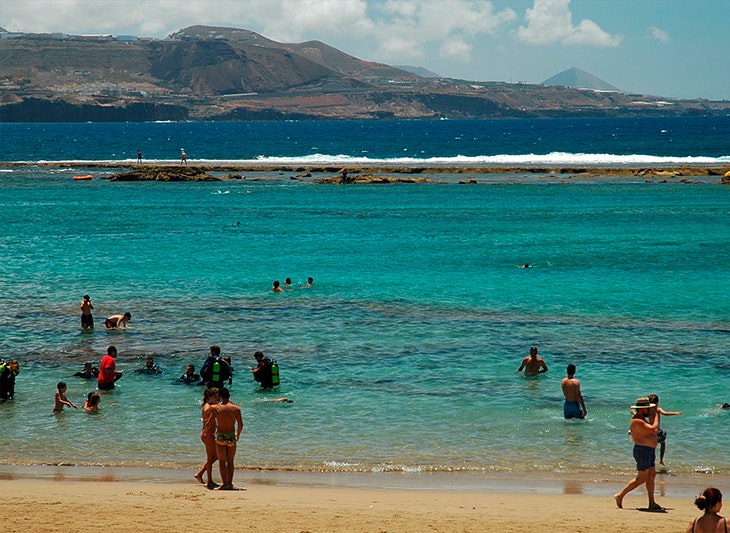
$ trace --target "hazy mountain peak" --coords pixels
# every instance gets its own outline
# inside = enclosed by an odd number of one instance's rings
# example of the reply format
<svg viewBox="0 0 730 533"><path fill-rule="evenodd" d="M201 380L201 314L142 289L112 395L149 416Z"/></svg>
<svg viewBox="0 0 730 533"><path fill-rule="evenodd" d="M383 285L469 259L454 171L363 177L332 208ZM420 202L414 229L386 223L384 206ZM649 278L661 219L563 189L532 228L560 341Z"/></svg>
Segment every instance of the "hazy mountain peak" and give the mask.
<svg viewBox="0 0 730 533"><path fill-rule="evenodd" d="M621 90L590 73L577 68L570 68L551 77L541 83L541 85L552 86L559 86L606 91L612 91L619 92Z"/></svg>

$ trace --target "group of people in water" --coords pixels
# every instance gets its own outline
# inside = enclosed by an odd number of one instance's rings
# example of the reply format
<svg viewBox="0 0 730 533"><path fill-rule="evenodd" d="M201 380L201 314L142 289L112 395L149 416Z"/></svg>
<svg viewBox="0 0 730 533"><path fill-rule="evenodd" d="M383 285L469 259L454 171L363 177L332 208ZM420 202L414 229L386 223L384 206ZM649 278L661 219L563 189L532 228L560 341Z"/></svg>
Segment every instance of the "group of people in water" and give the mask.
<svg viewBox="0 0 730 533"><path fill-rule="evenodd" d="M81 314L81 326L84 331L92 331L94 328L94 321L92 313L94 306L89 294L83 296L83 298L80 304ZM105 327L108 329L125 329L132 316L130 312L123 312L125 313L112 315L106 318L105 323Z"/></svg>
<svg viewBox="0 0 730 533"><path fill-rule="evenodd" d="M283 287L279 280L274 280L272 286L272 292L278 293L294 289L291 278L286 277ZM314 281L313 277L308 277L306 283L302 284L300 288L309 288L313 286Z"/></svg>
<svg viewBox="0 0 730 533"><path fill-rule="evenodd" d="M660 448L659 463L664 466L667 432L660 427L661 416L678 416L683 413L676 411L666 411L659 406L659 398L655 393L636 399L636 403L629 408L632 414L629 429L629 434L634 445L633 454L636 463L637 473L634 479L628 482L624 488L614 496L617 507L622 508L624 498L628 493L642 485L646 486L649 502L646 510L663 512L664 508L655 501L654 492L656 469L656 447ZM584 419L588 413L580 386L580 381L575 378L576 366L570 363L566 369L567 376L561 380L561 387L564 397L563 413L565 419ZM548 372L548 365L538 354L537 346L531 346L529 355L523 358L518 370L528 377L533 377ZM701 509L716 509L717 504L721 505L721 499L716 501L717 494L713 492L698 500ZM701 518L695 521L698 528L710 520ZM720 409L730 409L730 405L723 404ZM717 489L707 489L718 493ZM698 532L706 529L697 529Z"/></svg>

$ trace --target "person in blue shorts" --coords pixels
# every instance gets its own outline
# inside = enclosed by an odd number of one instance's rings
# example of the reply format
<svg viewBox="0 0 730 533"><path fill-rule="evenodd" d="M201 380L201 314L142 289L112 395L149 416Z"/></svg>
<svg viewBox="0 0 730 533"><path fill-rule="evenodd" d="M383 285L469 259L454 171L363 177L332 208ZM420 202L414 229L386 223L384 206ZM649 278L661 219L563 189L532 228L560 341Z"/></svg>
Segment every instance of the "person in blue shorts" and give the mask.
<svg viewBox="0 0 730 533"><path fill-rule="evenodd" d="M587 414L587 411L580 387L580 381L575 378L576 368L572 363L567 366L567 377L561 381L561 387L565 398L564 407L564 419L570 419L575 418L584 419Z"/></svg>
<svg viewBox="0 0 730 533"><path fill-rule="evenodd" d="M659 426L660 418L656 409L656 404L650 402L648 397L637 398L635 405L630 407L633 414L630 424L629 432L634 445L633 454L637 467L637 476L625 486L622 491L614 496L618 508L622 508L623 500L625 495L645 483L649 501L648 511L664 511L664 508L655 501L654 494L656 471L655 465L656 449L658 442L657 430Z"/></svg>

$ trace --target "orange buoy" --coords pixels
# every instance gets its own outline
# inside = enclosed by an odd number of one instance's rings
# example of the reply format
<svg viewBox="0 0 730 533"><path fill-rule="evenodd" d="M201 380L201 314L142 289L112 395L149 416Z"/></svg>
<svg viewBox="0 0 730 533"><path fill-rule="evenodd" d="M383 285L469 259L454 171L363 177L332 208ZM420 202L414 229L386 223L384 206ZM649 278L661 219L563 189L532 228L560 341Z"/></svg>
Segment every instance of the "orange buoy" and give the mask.
<svg viewBox="0 0 730 533"><path fill-rule="evenodd" d="M73 176L72 180L79 181L92 180L94 176L90 175L80 175L78 176Z"/></svg>

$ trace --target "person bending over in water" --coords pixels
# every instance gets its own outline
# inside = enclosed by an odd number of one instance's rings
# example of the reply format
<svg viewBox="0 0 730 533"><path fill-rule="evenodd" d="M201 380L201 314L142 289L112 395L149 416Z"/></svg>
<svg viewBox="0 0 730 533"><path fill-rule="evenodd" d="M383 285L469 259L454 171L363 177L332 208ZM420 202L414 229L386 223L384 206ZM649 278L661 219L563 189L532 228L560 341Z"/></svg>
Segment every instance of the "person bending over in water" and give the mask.
<svg viewBox="0 0 730 533"><path fill-rule="evenodd" d="M233 484L234 468L234 460L236 452L237 442L243 429L243 422L240 407L230 402L230 391L224 387L219 390L221 403L213 406L216 428L216 434L215 439L222 483L218 490L236 490Z"/></svg>
<svg viewBox="0 0 730 533"><path fill-rule="evenodd" d="M120 329L127 329L127 323L131 320L132 316L130 312L126 312L122 315L113 315L107 318L105 322L106 329L111 329L115 328Z"/></svg>
<svg viewBox="0 0 730 533"><path fill-rule="evenodd" d="M66 394L67 386L65 382L59 382L57 385L57 391L55 394L55 400L53 412L56 413L63 411L64 405L72 408L77 409L77 407L74 403L67 399Z"/></svg>

